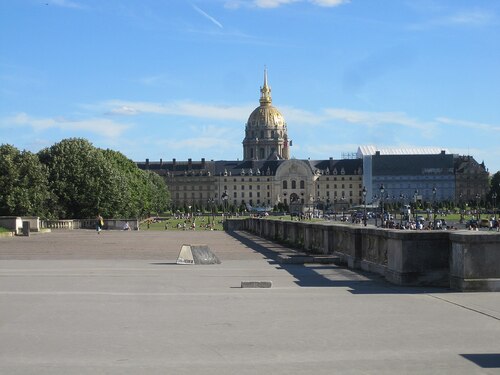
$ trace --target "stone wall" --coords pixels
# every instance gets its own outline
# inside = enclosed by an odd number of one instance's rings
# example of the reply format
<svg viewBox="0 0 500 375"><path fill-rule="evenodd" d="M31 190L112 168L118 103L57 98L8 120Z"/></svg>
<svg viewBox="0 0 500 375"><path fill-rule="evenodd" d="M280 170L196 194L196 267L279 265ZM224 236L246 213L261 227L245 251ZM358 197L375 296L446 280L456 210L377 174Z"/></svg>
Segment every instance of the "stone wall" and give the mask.
<svg viewBox="0 0 500 375"><path fill-rule="evenodd" d="M454 233L450 235L452 243L450 265L450 284L452 288L467 291L481 291L485 290L494 291L500 291L500 235L494 232L479 236L474 232L466 232L462 233Z"/></svg>
<svg viewBox="0 0 500 375"><path fill-rule="evenodd" d="M406 231L357 226L342 224L302 222L283 220L268 220L260 218L248 218L250 219L228 220L226 224L226 230L246 230L262 237L292 246L312 254L330 254L339 256L342 263L353 269L361 269L382 275L389 281L398 285L422 285L449 287L460 290L500 291L500 234L491 232L445 231Z"/></svg>
<svg viewBox="0 0 500 375"><path fill-rule="evenodd" d="M30 231L33 232L39 232L40 230L40 221L39 217L21 217L22 221L28 221L30 224Z"/></svg>
<svg viewBox="0 0 500 375"><path fill-rule="evenodd" d="M12 231L13 232L17 235L21 234L22 232L23 226L22 219L21 217L9 216L3 216L1 217L0 218L0 227L2 227Z"/></svg>

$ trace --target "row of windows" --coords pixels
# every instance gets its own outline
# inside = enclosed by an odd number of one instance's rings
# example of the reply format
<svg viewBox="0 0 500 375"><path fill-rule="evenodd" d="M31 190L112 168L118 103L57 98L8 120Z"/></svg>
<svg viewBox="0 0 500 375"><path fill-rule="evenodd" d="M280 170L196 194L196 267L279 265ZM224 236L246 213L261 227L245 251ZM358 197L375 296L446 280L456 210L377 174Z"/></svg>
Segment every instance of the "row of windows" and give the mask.
<svg viewBox="0 0 500 375"><path fill-rule="evenodd" d="M249 182L253 182L253 178L251 177L249 177L247 181L245 178L241 178L241 182L245 182L245 181ZM261 181L259 177L258 176L255 180L255 182L259 182ZM237 182L237 178L233 178L233 182ZM229 180L226 178L224 178L224 182L226 182ZM269 182L270 180L270 178L267 178L266 181Z"/></svg>

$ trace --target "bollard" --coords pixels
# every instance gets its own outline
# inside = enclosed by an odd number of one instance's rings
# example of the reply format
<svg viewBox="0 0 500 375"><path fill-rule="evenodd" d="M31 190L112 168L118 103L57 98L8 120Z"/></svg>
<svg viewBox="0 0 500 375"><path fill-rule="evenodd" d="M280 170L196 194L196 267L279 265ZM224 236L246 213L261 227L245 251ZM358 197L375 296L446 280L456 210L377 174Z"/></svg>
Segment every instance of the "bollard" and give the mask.
<svg viewBox="0 0 500 375"><path fill-rule="evenodd" d="M23 236L30 236L30 222L28 221L23 221L22 224L22 230Z"/></svg>

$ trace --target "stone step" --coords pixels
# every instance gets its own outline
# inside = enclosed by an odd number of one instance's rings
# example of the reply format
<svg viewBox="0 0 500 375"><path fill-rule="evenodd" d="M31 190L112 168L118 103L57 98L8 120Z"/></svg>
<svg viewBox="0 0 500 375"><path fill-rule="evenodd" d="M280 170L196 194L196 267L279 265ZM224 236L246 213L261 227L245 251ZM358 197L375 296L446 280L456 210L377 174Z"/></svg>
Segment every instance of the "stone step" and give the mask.
<svg viewBox="0 0 500 375"><path fill-rule="evenodd" d="M340 257L331 255L316 255L294 254L279 254L278 257L279 262L289 264L304 264L308 263L319 264L340 264Z"/></svg>

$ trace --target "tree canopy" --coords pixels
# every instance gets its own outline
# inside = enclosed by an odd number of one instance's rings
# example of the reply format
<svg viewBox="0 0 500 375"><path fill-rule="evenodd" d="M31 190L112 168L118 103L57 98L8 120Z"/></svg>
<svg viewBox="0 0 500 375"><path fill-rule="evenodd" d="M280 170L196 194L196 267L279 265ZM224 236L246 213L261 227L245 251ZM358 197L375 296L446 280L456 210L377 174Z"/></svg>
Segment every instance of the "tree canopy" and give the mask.
<svg viewBox="0 0 500 375"><path fill-rule="evenodd" d="M99 213L106 217L139 217L148 213L166 210L171 199L164 179L153 173L140 170L136 164L117 151L98 149L85 139L71 137L42 150L36 155L25 151L21 152L11 145L0 145L0 215L35 215L44 217L69 218L87 218L94 217Z"/></svg>
<svg viewBox="0 0 500 375"><path fill-rule="evenodd" d="M0 145L0 215L8 216L17 215L23 216L40 215L47 215L46 204L50 199L51 195L48 189L48 171L45 165L41 164L37 155L27 151L20 151L13 146L9 145Z"/></svg>

